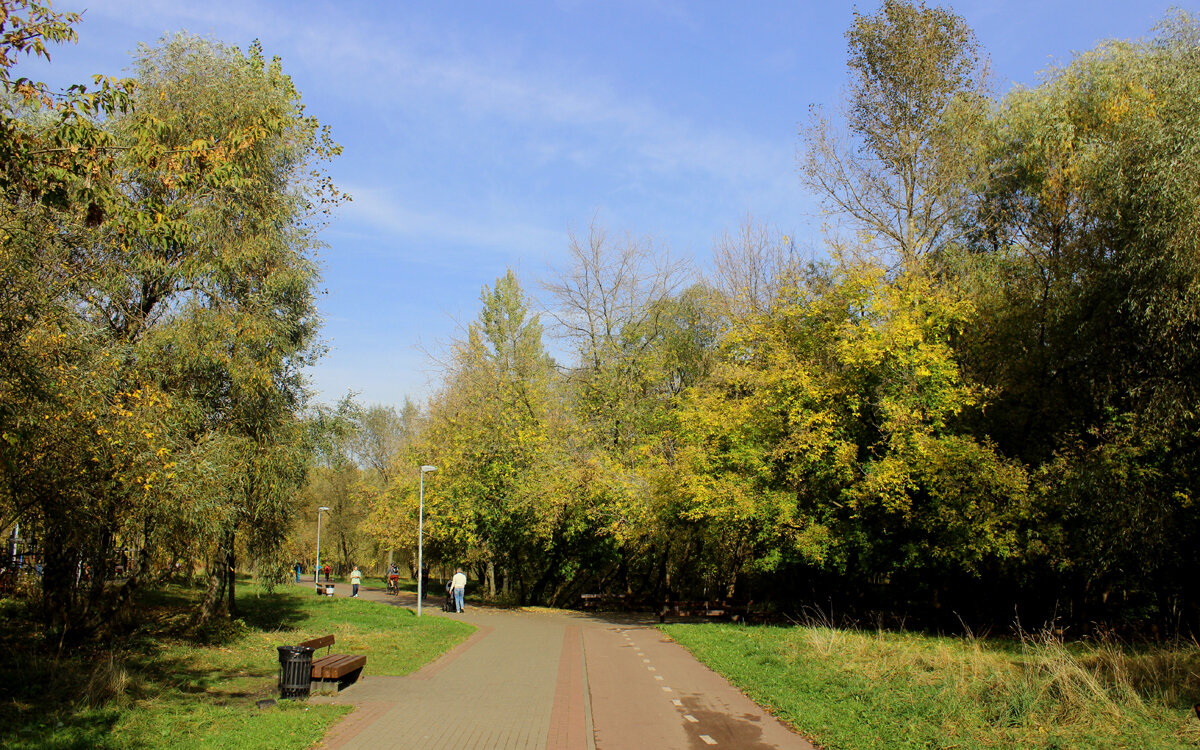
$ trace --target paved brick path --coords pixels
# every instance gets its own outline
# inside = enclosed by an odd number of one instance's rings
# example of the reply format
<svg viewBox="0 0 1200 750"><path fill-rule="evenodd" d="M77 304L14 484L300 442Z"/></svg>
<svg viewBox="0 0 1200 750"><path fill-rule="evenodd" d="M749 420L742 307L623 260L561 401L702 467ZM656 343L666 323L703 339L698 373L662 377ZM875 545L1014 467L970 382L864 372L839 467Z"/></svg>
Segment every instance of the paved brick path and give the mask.
<svg viewBox="0 0 1200 750"><path fill-rule="evenodd" d="M767 714L647 622L629 618L605 618L567 612L515 611L471 607L462 615L442 615L437 602L428 599L424 615L459 617L479 628L469 640L415 674L404 677L371 677L368 659L367 676L335 697L312 698L358 707L326 735L322 748L466 750L660 750L709 748L814 750L810 744ZM416 598L409 594L397 597L364 588L360 598L411 606Z"/></svg>

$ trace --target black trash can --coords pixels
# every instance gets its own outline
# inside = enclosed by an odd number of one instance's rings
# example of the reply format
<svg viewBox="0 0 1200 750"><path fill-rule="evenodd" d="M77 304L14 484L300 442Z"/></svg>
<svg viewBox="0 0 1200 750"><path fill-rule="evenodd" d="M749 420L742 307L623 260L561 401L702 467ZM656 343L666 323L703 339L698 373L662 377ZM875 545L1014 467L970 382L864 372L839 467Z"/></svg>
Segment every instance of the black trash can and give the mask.
<svg viewBox="0 0 1200 750"><path fill-rule="evenodd" d="M279 675L279 686L281 698L307 698L310 694L312 676L312 662L313 648L301 646L278 646L280 670Z"/></svg>

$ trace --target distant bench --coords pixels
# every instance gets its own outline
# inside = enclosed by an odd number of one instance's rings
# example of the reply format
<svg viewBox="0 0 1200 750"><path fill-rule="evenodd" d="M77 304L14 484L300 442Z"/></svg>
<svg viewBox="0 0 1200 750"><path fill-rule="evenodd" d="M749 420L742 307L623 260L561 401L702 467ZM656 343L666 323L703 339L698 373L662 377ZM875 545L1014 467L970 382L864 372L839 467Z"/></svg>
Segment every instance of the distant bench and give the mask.
<svg viewBox="0 0 1200 750"><path fill-rule="evenodd" d="M684 617L702 617L716 619L729 619L735 622L743 620L747 616L748 606L721 601L677 601L664 604L659 609L659 616L660 622L664 622L667 616Z"/></svg>
<svg viewBox="0 0 1200 750"><path fill-rule="evenodd" d="M367 655L328 654L312 661L312 680L337 680L336 690L341 688L343 680L348 684L354 681L365 665ZM296 644L299 646L311 648L315 652L321 648L331 649L335 639L332 634Z"/></svg>
<svg viewBox="0 0 1200 750"><path fill-rule="evenodd" d="M672 601L655 606L645 602L634 602L629 595L586 593L580 596L580 609L587 611L592 610L612 610L617 609L628 611L636 605L648 610L652 609L657 611L660 622L664 622L667 616L690 618L728 619L735 622L743 621L747 616L749 609L748 604L723 601Z"/></svg>
<svg viewBox="0 0 1200 750"><path fill-rule="evenodd" d="M628 595L605 594L593 593L580 594L581 605L579 606L584 610L593 610L619 608L623 610L628 609L630 598Z"/></svg>

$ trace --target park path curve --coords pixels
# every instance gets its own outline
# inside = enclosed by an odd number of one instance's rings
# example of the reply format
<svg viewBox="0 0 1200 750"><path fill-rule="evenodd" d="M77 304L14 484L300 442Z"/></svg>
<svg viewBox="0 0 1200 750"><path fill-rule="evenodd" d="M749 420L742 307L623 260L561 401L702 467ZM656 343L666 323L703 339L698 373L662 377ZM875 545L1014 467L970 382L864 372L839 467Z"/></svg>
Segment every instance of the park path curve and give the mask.
<svg viewBox="0 0 1200 750"><path fill-rule="evenodd" d="M313 697L313 701L354 705L357 709L332 728L320 746L328 750L409 750L710 750L815 750L811 744L775 719L644 619L542 610L509 610L469 607L467 613L443 615L436 607L425 606L425 616L455 616L478 627L466 642L417 672L403 677L370 676L368 658L367 675L335 696ZM364 588L360 598L413 607L416 598L410 595L390 596Z"/></svg>

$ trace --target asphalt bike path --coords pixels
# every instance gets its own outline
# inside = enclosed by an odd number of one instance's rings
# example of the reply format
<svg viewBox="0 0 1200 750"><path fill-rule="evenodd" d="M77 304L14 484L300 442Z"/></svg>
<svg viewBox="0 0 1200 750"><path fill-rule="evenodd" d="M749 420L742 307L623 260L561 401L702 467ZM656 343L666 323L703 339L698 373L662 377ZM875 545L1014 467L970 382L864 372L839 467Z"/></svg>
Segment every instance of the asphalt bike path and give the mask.
<svg viewBox="0 0 1200 750"><path fill-rule="evenodd" d="M353 705L357 709L332 728L320 747L330 750L352 749L509 750L703 750L726 748L741 750L815 750L811 744L765 711L655 628L651 619L619 615L596 615L554 610L511 610L469 606L464 614L440 612L441 598L427 598L422 616L456 617L477 626L471 638L417 672L403 677L371 676L369 655L364 677L335 696L314 696L311 701ZM360 588L360 598L415 609L414 594L386 595L382 590Z"/></svg>

